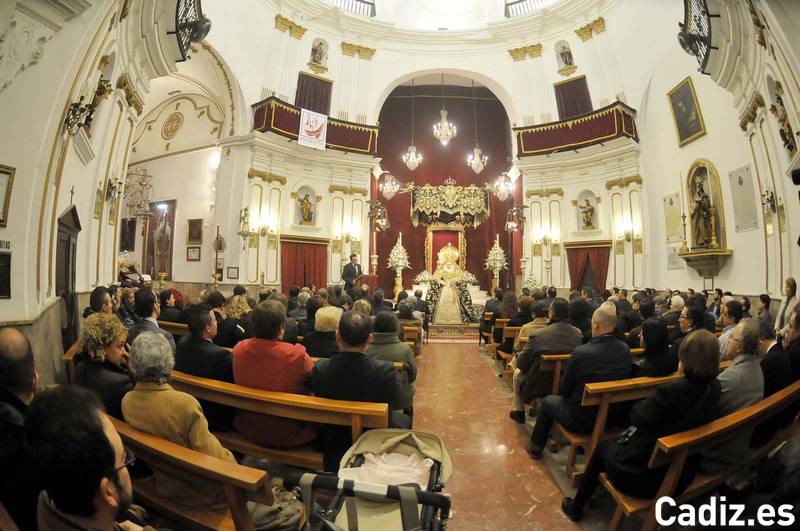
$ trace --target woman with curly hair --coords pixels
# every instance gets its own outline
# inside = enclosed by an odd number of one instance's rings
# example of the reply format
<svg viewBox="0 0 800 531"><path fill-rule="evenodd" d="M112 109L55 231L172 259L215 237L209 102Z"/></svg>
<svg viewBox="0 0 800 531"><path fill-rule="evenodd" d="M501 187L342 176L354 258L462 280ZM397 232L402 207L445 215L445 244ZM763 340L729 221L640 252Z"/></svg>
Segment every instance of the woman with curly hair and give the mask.
<svg viewBox="0 0 800 531"><path fill-rule="evenodd" d="M224 309L227 317L235 320L236 324L244 330L245 337L252 337L250 316L252 309L249 304L245 295L233 295L225 304Z"/></svg>
<svg viewBox="0 0 800 531"><path fill-rule="evenodd" d="M134 387L134 380L128 368L128 354L126 348L126 340L128 331L118 318L111 314L97 313L89 316L86 320L80 336L81 351L75 370L74 379L76 384L93 390L102 398L107 414L122 420L121 402L124 395Z"/></svg>

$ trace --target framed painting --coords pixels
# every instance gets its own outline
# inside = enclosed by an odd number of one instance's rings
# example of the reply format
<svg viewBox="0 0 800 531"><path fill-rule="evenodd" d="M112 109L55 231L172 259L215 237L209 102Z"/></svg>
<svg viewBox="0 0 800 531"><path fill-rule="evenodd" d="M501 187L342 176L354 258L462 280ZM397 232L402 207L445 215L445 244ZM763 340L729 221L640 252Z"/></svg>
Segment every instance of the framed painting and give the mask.
<svg viewBox="0 0 800 531"><path fill-rule="evenodd" d="M199 262L201 259L201 247L197 246L198 247L186 247L186 262Z"/></svg>
<svg viewBox="0 0 800 531"><path fill-rule="evenodd" d="M203 221L202 217L197 219L191 219L187 220L187 244L202 244L203 240Z"/></svg>
<svg viewBox="0 0 800 531"><path fill-rule="evenodd" d="M122 252L127 251L132 253L135 249L137 218L124 218L121 220L120 237L120 246L119 251Z"/></svg>
<svg viewBox="0 0 800 531"><path fill-rule="evenodd" d="M13 182L15 173L15 168L3 165L0 165L0 208L3 208L0 212L0 227L4 227L7 226Z"/></svg>
<svg viewBox="0 0 800 531"><path fill-rule="evenodd" d="M668 93L668 98L674 121L679 147L687 144L706 134L706 129L691 77L687 77L671 90Z"/></svg>
<svg viewBox="0 0 800 531"><path fill-rule="evenodd" d="M143 250L146 256L143 262L143 272L157 279L160 272L166 273L166 280L172 280L172 263L175 234L176 200L163 200L150 203L151 215L147 223L145 245Z"/></svg>
<svg viewBox="0 0 800 531"><path fill-rule="evenodd" d="M233 266L228 266L227 269L227 278L231 280L238 280L239 278L239 267Z"/></svg>
<svg viewBox="0 0 800 531"><path fill-rule="evenodd" d="M101 219L102 215L104 200L104 192L103 188L99 187L96 190L96 192L93 213L93 219Z"/></svg>

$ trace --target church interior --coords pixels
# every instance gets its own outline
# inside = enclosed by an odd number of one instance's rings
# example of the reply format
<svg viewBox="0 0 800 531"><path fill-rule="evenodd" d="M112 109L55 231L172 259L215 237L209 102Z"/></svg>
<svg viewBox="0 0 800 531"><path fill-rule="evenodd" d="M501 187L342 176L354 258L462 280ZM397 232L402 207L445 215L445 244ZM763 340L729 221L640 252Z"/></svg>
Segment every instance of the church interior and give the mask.
<svg viewBox="0 0 800 531"><path fill-rule="evenodd" d="M753 528L793 527L800 516L800 307L796 288L800 253L800 1L779 0L3 0L0 8L0 346L0 529L644 529L736 526L734 512Z"/></svg>

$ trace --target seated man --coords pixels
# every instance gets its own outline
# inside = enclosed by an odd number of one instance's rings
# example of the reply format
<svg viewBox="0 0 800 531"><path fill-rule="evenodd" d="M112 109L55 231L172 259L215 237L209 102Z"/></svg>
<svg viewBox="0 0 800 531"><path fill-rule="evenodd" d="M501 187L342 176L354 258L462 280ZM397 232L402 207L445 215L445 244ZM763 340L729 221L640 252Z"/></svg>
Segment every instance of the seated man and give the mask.
<svg viewBox="0 0 800 531"><path fill-rule="evenodd" d="M384 293L382 289L376 289L373 296L372 307L373 308L372 313L373 316L382 311L393 311L393 306L392 302L384 299ZM413 310L413 303L412 305L412 312Z"/></svg>
<svg viewBox="0 0 800 531"><path fill-rule="evenodd" d="M202 303L190 307L186 314L190 336L181 338L177 345L175 357L175 370L192 375L226 382L233 383L232 358L230 351L213 343L218 329L218 323L209 305ZM233 417L235 412L232 408L211 402L201 400L200 404L207 419L210 431L229 431L233 429Z"/></svg>
<svg viewBox="0 0 800 531"><path fill-rule="evenodd" d="M669 349L673 352L673 356L677 357L680 350L680 346L682 342L691 332L704 328L705 314L703 305L699 298L693 297L686 302L681 311L678 322L678 330L677 334L669 334L672 339ZM721 353L724 360L724 352Z"/></svg>
<svg viewBox="0 0 800 531"><path fill-rule="evenodd" d="M307 314L307 310L306 305L308 301L311 296L310 292L305 291L298 294L297 299L297 303L296 307L289 312L288 316L298 321L306 318Z"/></svg>
<svg viewBox="0 0 800 531"><path fill-rule="evenodd" d="M788 354L777 340L772 322L764 320L757 319L759 338L758 354L764 379L764 399L792 384L792 369L791 360ZM759 447L768 441L777 431L781 427L792 421L795 412L790 407L786 410L756 427L751 440L751 447Z"/></svg>
<svg viewBox="0 0 800 531"><path fill-rule="evenodd" d="M530 306L531 321L521 326L519 333L513 347L514 352L519 352L522 348L522 343L519 339L523 338L528 339L532 333L547 326L549 322L548 320L549 308L541 301L532 302Z"/></svg>
<svg viewBox="0 0 800 531"><path fill-rule="evenodd" d="M741 321L743 314L743 309L741 303L735 300L730 300L721 306L721 318L723 330L718 339L723 361L728 359L728 343L737 324Z"/></svg>
<svg viewBox="0 0 800 531"><path fill-rule="evenodd" d="M134 461L132 454L124 448L122 441L95 394L88 390L74 386L62 386L41 392L31 403L26 415L25 424L26 438L44 489L38 497L38 529L42 531L83 530L138 530L143 528L129 520L119 524L114 520L131 506L133 493L128 468ZM164 339L159 337L168 353L169 348Z"/></svg>
<svg viewBox="0 0 800 531"><path fill-rule="evenodd" d="M519 311L507 322L506 327L521 327L517 337L520 338L523 326L531 322L532 318L531 307L534 301L530 298L524 298L519 301ZM514 340L511 338L505 338L501 343L497 345L497 350L509 354L513 353L514 349Z"/></svg>
<svg viewBox="0 0 800 531"><path fill-rule="evenodd" d="M401 400L402 388L398 374L391 362L369 358L363 354L371 340L371 326L369 317L355 311L349 311L342 314L336 336L340 352L332 357L318 361L311 374L311 388L316 396L340 400L388 403L390 412L389 427L408 428L410 424L408 417L395 412ZM325 454L324 467L326 471L334 471L338 469L339 462L345 451L353 444L350 427L345 426L325 426L320 435L320 442Z"/></svg>
<svg viewBox="0 0 800 531"><path fill-rule="evenodd" d="M398 409L409 410L413 409L413 399L415 392L417 372L417 367L414 355L411 349L400 341L398 337L398 319L392 312L381 312L375 317L373 325L373 340L366 350L365 356L392 362L403 362L405 369L402 384L402 394L401 399L397 405Z"/></svg>
<svg viewBox="0 0 800 531"><path fill-rule="evenodd" d="M554 420L570 431L584 434L591 432L597 412L597 407L582 407L581 404L585 383L610 381L630 378L632 363L629 347L613 335L617 323L616 306L612 303L603 303L594 313L592 319L592 338L587 344L577 347L565 365L560 385L559 395L547 395L537 413L537 419L531 439L526 446L526 450L534 460L540 459Z"/></svg>
<svg viewBox="0 0 800 531"><path fill-rule="evenodd" d="M277 301L284 307L284 329L281 340L287 343L296 344L298 340L298 326L294 319L285 317L288 315L288 300L286 296L281 293L276 291L270 295L268 301Z"/></svg>
<svg viewBox="0 0 800 531"><path fill-rule="evenodd" d="M30 343L24 335L14 328L2 328L0 335L0 500L18 527L23 530L36 528L36 504L42 486L36 477L32 460L25 443L24 416L37 390L39 377L34 365L34 358Z"/></svg>
<svg viewBox="0 0 800 531"><path fill-rule="evenodd" d="M303 343L309 356L320 358L329 358L338 351L338 347L335 336L339 320L343 312L340 308L333 306L327 306L319 309L316 313L314 321L314 330L306 333L303 337Z"/></svg>
<svg viewBox="0 0 800 531"><path fill-rule="evenodd" d="M214 343L222 347L231 348L244 338L246 334L244 328L240 326L236 320L226 314L225 308L226 298L218 291L213 291L207 295L206 301L214 313L217 321L217 333L213 340Z"/></svg>
<svg viewBox="0 0 800 531"><path fill-rule="evenodd" d="M417 329L417 336L414 340L414 355L419 357L422 353L423 323L420 319L413 316L413 302L409 299L404 299L398 303L398 308L397 315L399 336L402 340L406 341L404 329L410 327Z"/></svg>
<svg viewBox="0 0 800 531"><path fill-rule="evenodd" d="M129 329L127 340L128 345L132 344L140 333L147 332L159 333L166 338L174 354L176 348L174 340L171 334L159 327L157 320L160 315L160 305L154 291L148 287L141 287L136 291L135 298L135 313L139 316L140 320Z"/></svg>
<svg viewBox="0 0 800 531"><path fill-rule="evenodd" d="M569 304L564 298L556 298L550 306L549 313L549 324L531 333L525 346L516 358L516 367L513 374L512 386L513 392L513 408L508 417L519 423L524 423L525 419L524 404L533 402L537 398L544 398L551 390L552 375L548 373L538 373L539 366L542 354L564 354L573 352L575 348L582 344L582 332L568 321L569 311ZM541 302L535 302L534 306L541 305Z"/></svg>
<svg viewBox="0 0 800 531"><path fill-rule="evenodd" d="M299 394L310 394L307 385L308 379L314 364L303 346L282 341L286 319L285 308L281 302L271 299L260 303L253 312L252 319L254 337L239 342L233 351L233 375L235 384L262 390ZM316 437L317 430L314 425L301 421L240 410L236 415L234 426L243 436L263 446L280 447L294 447L309 443Z"/></svg>
<svg viewBox="0 0 800 531"><path fill-rule="evenodd" d="M670 332L670 340L673 340L678 334L677 329L678 331L679 318L685 304L684 299L679 295L674 295L671 299L669 310L660 317L666 326L667 325Z"/></svg>
<svg viewBox="0 0 800 531"><path fill-rule="evenodd" d="M164 339L155 333L143 333L132 345L132 363L137 382L135 389L127 394L123 400L122 408L126 422L137 429L216 458L232 463L236 462L232 454L222 446L216 437L209 432L207 422L199 403L193 396L173 389L168 383L174 363L173 355ZM213 481L197 479L190 481L172 475L164 471L155 469L156 487L161 495L175 502L192 507L221 507L227 504L222 485ZM247 502L256 528L289 528L303 517L303 509L292 495L274 486L275 503L271 506Z"/></svg>

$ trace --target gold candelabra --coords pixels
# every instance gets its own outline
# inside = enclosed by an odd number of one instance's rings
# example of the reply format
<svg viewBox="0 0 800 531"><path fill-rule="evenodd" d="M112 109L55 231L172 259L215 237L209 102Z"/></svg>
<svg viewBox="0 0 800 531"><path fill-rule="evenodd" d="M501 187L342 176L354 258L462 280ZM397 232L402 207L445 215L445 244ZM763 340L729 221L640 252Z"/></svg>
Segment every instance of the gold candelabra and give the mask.
<svg viewBox="0 0 800 531"><path fill-rule="evenodd" d="M719 247L717 238L716 237L716 226L715 211L715 207L712 206L710 210L711 214L711 243L710 245L711 249L716 249Z"/></svg>
<svg viewBox="0 0 800 531"><path fill-rule="evenodd" d="M687 244L686 231L686 214L682 212L682 223L683 235L682 244L680 249L680 253L688 253L689 249Z"/></svg>
<svg viewBox="0 0 800 531"><path fill-rule="evenodd" d="M214 281L214 288L216 289L218 286L221 279L221 274L216 272L212 274L212 277Z"/></svg>
<svg viewBox="0 0 800 531"><path fill-rule="evenodd" d="M167 275L166 272L160 272L157 274L159 281L159 291L163 290L164 288L165 280Z"/></svg>

